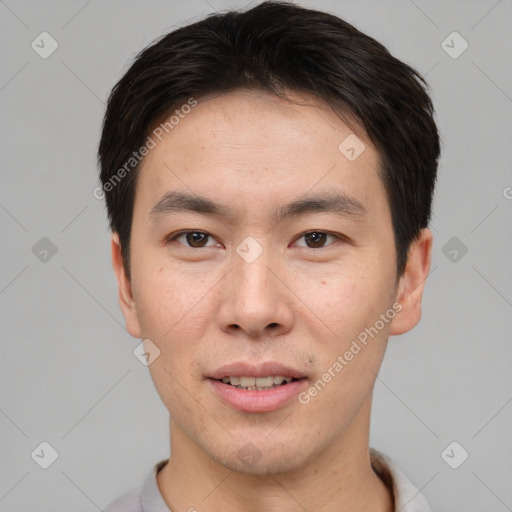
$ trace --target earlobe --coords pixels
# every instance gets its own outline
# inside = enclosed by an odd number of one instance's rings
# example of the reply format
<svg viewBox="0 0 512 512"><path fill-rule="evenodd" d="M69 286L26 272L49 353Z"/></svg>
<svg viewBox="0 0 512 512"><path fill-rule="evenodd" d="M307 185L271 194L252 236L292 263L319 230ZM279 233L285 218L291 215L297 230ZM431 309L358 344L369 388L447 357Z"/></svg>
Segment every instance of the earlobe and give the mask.
<svg viewBox="0 0 512 512"><path fill-rule="evenodd" d="M430 268L431 263L432 241L433 239L432 232L427 228L422 229L418 238L412 242L408 252L408 258L406 268L399 281L396 300L403 307L393 320L390 327L390 335L400 335L412 329L421 320L422 302L423 292Z"/></svg>
<svg viewBox="0 0 512 512"><path fill-rule="evenodd" d="M139 323L136 305L133 294L131 283L126 274L124 266L119 237L118 233L113 232L111 240L111 252L113 269L116 275L118 286L118 295L120 307L125 318L126 326L127 331L133 336L137 338L141 338L141 331Z"/></svg>

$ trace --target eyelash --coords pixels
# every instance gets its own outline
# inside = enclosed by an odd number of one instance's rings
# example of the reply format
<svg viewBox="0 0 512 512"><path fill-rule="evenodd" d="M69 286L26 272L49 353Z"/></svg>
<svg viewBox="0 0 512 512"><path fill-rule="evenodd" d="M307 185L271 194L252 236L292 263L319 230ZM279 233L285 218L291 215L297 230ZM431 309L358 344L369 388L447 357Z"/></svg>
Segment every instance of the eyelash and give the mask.
<svg viewBox="0 0 512 512"><path fill-rule="evenodd" d="M336 234L325 231L315 230L310 230L299 235L295 240L298 240L309 234L324 234L328 236L331 236L339 241L343 242L347 242L349 241L348 237L340 234ZM182 236L191 233L197 233L205 235L208 237L213 238L213 236L208 233L196 230L186 230L170 235L165 240L166 244L169 244L177 239ZM197 247L185 246L189 249L204 249L208 247ZM328 245L323 247L315 248L305 246L305 248L314 249L323 249L333 244Z"/></svg>

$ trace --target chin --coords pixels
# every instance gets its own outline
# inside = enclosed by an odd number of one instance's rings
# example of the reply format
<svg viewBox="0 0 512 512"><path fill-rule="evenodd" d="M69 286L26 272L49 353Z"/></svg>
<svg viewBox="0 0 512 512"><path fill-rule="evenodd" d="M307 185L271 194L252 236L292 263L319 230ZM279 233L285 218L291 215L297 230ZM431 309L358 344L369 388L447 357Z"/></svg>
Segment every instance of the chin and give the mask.
<svg viewBox="0 0 512 512"><path fill-rule="evenodd" d="M304 451L304 447L295 446L288 443L283 446L273 446L266 440L262 439L260 443L251 441L241 442L235 451L232 446L220 453L210 453L210 457L219 464L233 471L256 476L262 476L277 475L292 472L303 467L306 462L306 455Z"/></svg>

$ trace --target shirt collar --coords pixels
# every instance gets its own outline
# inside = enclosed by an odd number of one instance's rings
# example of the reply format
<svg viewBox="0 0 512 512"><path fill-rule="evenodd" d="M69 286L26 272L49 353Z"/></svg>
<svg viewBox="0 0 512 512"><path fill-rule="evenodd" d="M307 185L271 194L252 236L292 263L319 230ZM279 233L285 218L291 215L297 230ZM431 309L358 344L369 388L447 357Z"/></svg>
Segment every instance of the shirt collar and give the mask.
<svg viewBox="0 0 512 512"><path fill-rule="evenodd" d="M157 474L160 469L163 468L169 459L165 459L154 465L145 479L142 489L141 497L143 512L171 512L163 498L157 483Z"/></svg>
<svg viewBox="0 0 512 512"><path fill-rule="evenodd" d="M394 496L395 508L395 512L432 512L423 494L416 488L399 467L395 464L393 460L381 452L373 448L370 448L370 458L372 467Z"/></svg>

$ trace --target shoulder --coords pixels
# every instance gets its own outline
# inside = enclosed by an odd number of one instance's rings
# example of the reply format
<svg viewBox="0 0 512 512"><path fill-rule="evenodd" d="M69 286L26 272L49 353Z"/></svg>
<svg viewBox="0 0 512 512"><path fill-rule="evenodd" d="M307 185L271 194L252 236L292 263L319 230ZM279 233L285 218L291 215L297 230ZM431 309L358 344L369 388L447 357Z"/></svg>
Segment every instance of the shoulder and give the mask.
<svg viewBox="0 0 512 512"><path fill-rule="evenodd" d="M143 512L141 488L137 488L123 495L110 503L102 512Z"/></svg>
<svg viewBox="0 0 512 512"><path fill-rule="evenodd" d="M164 459L152 466L148 472L142 485L128 492L110 503L102 512L170 512L160 492L157 481L157 473L168 461L168 459Z"/></svg>

